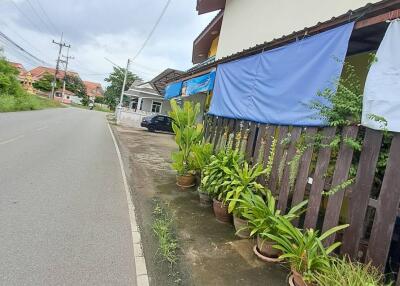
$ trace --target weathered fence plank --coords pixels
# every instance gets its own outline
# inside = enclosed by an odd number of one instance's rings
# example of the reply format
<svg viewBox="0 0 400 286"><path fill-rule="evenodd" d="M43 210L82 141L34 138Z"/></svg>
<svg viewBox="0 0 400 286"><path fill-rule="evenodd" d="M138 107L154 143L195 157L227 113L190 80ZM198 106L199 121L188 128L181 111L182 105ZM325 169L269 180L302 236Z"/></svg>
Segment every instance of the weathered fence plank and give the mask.
<svg viewBox="0 0 400 286"><path fill-rule="evenodd" d="M317 223L321 200L323 190L325 182L325 177L329 164L331 152L331 148L328 146L324 146L320 148L318 153L318 157L315 170L313 177L313 181L310 193L309 201L305 219L305 228L315 228ZM322 144L327 145L331 142L335 135L336 128L332 127L328 127L323 130L322 134L323 138L322 140Z"/></svg>
<svg viewBox="0 0 400 286"><path fill-rule="evenodd" d="M250 122L249 128L249 132L247 140L247 144L245 153L246 159L247 161L251 162L253 161L254 143L255 139L256 141L257 124L254 122Z"/></svg>
<svg viewBox="0 0 400 286"><path fill-rule="evenodd" d="M395 222L398 208L400 201L400 177L399 173L400 157L400 132L394 135L390 149L389 156L381 189L378 200L378 205L376 211L367 253L367 260L371 260L374 265L384 269L388 255Z"/></svg>
<svg viewBox="0 0 400 286"><path fill-rule="evenodd" d="M290 177L291 167L289 164L296 154L297 146L298 141L301 135L302 129L301 127L294 127L291 132L290 140L290 144L288 150L286 161L283 173L281 186L280 187L278 201L278 209L284 212L286 210L290 189Z"/></svg>
<svg viewBox="0 0 400 286"><path fill-rule="evenodd" d="M260 151L262 141L265 135L268 126L263 124L258 124L258 126L257 137L255 138L256 142L256 143L253 155L253 163L256 163L257 161L258 155Z"/></svg>
<svg viewBox="0 0 400 286"><path fill-rule="evenodd" d="M224 129L223 123L226 120L221 117L218 117L216 122L216 126L214 138L214 151L216 151L221 138L221 132L223 135Z"/></svg>
<svg viewBox="0 0 400 286"><path fill-rule="evenodd" d="M318 129L316 128L307 128L304 133L305 139L305 143L307 147L302 156L299 164L299 168L295 184L292 201L292 207L293 207L300 203L304 200L304 196L309 175L309 171L312 157L314 148L314 137L317 133ZM298 218L294 220L292 222L296 227L300 223Z"/></svg>
<svg viewBox="0 0 400 286"><path fill-rule="evenodd" d="M282 144L282 142L286 137L288 133L288 126L279 126L276 131L278 134L277 133L277 138L278 142L275 150L275 154L271 175L269 181L269 187L272 193L276 195L277 193L277 189L279 178L279 168L285 148L284 144Z"/></svg>
<svg viewBox="0 0 400 286"><path fill-rule="evenodd" d="M343 238L343 244L341 248L342 254L347 254L354 259L356 259L361 238L371 190L375 174L375 170L379 155L383 135L382 132L367 128L365 134L356 177L356 181L352 189L350 197L349 212L349 222L350 226L345 230Z"/></svg>
<svg viewBox="0 0 400 286"><path fill-rule="evenodd" d="M353 148L344 141L343 140L348 139L356 139L358 132L358 127L356 126L343 127L342 136L342 141L338 155L336 161L335 169L333 177L331 186L334 188L345 182L348 178L348 174L351 166L353 154ZM327 207L325 213L323 228L323 233L329 229L338 225L342 205L344 196L346 190L340 190L329 197ZM331 236L324 240L324 244L328 245L332 244L335 240L335 234L331 235Z"/></svg>

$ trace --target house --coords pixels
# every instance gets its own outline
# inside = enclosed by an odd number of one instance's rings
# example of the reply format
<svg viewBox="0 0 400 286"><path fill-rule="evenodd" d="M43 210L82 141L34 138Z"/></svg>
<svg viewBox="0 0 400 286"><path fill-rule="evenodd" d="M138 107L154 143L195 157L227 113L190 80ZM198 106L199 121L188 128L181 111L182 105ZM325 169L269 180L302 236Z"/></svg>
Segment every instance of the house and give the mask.
<svg viewBox="0 0 400 286"><path fill-rule="evenodd" d="M33 82L35 82L41 79L45 75L47 74L54 75L56 71L54 68L40 66L31 70L30 73L31 73ZM57 74L57 79L62 80L63 80L65 76L65 72L63 70L59 70ZM79 77L79 74L75 72L71 71L67 71L67 75Z"/></svg>
<svg viewBox="0 0 400 286"><path fill-rule="evenodd" d="M104 97L104 91L100 83L98 83L87 81L83 81L84 84L86 88L86 92L90 100L94 101L96 98L100 97Z"/></svg>
<svg viewBox="0 0 400 286"><path fill-rule="evenodd" d="M193 42L192 59L194 66L181 75L170 81L168 87L173 91L166 95L167 98L181 98L185 93L185 83L208 74L223 65L267 52L333 29L351 22L355 22L354 29L351 34L345 60L355 66L356 71L363 82L366 78L369 62L369 53L377 50L388 25L385 20L395 19L400 7L400 1L396 0L344 0L323 2L316 0L304 1L295 1L285 0L277 2L261 0L244 1L226 0L197 0L196 8L199 14L218 12L212 20ZM214 89L206 91L205 111L209 109Z"/></svg>
<svg viewBox="0 0 400 286"><path fill-rule="evenodd" d="M129 126L139 127L143 117L158 114L162 114L167 115L171 109L169 101L164 99L164 90L167 82L184 72L172 69L167 69L148 82L144 82L140 80L135 81L131 86L124 94L125 98L129 100L124 100L124 106L118 114L117 123Z"/></svg>

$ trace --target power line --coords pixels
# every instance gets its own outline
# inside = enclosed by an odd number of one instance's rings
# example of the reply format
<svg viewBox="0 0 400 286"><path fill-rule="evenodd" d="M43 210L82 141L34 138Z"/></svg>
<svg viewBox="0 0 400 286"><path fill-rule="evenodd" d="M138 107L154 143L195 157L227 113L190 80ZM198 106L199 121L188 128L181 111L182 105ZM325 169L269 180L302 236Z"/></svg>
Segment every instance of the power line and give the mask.
<svg viewBox="0 0 400 286"><path fill-rule="evenodd" d="M162 11L155 24L147 37L143 43L141 47L136 54L132 59L133 62L138 56L139 56L146 46L151 37L154 33L156 29L161 21L166 11L172 0L167 0L167 2Z"/></svg>
<svg viewBox="0 0 400 286"><path fill-rule="evenodd" d="M24 42L26 45L34 50L42 56L44 56L44 54L30 42L27 40L22 36L17 31L13 29L6 23L0 20L0 23L4 25L7 29L8 30L9 30Z"/></svg>
<svg viewBox="0 0 400 286"><path fill-rule="evenodd" d="M53 30L56 33L54 34L58 34L56 27L51 19L48 15L43 7L40 2L40 0L36 0L36 2L38 5L38 6L42 13L45 17Z"/></svg>
<svg viewBox="0 0 400 286"><path fill-rule="evenodd" d="M26 50L22 47L16 43L10 38L4 34L4 33L0 31L0 37L1 37L18 49L22 52L24 53L33 59L40 63L47 65L49 65L48 63L42 60Z"/></svg>
<svg viewBox="0 0 400 286"><path fill-rule="evenodd" d="M53 34L53 30L52 32L50 27L49 29L49 25L45 22L41 16L36 10L35 8L30 1L31 0L26 0L26 1L36 16L41 22L46 29L49 33L49 34Z"/></svg>
<svg viewBox="0 0 400 286"><path fill-rule="evenodd" d="M18 5L16 4L14 0L11 0L11 1L15 7L23 17L27 21L33 26L37 28L39 31L43 33L43 30L33 22L30 18L24 11L20 9Z"/></svg>

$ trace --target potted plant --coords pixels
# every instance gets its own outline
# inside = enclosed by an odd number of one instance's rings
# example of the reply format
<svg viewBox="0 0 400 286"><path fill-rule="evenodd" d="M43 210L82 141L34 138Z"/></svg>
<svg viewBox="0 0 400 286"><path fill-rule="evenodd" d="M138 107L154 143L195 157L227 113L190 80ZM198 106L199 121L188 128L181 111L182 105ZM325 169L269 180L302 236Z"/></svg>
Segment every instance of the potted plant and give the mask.
<svg viewBox="0 0 400 286"><path fill-rule="evenodd" d="M264 194L265 190L263 186L257 182L259 177L267 172L267 170L263 168L261 164L257 164L252 167L251 168L247 162L240 164L234 161L233 170L225 170L231 176L229 187L225 189L225 198L228 203L228 212L233 214L233 220L236 231L236 235L242 238L250 238L250 230L247 219L242 214L242 209L240 206L243 195L247 193Z"/></svg>
<svg viewBox="0 0 400 286"><path fill-rule="evenodd" d="M307 286L312 285L314 273L324 273L330 270L330 264L328 255L336 249L342 243L338 242L334 243L326 248L322 244L323 240L336 232L348 227L348 225L341 225L333 228L320 235L319 232L313 229L308 229L303 232L294 226L292 224L288 219L283 216L278 216L272 219L275 221L277 230L279 231L279 235L271 234L266 235L275 243L274 247L282 252L280 258L288 261L291 267L292 273L291 281L296 286Z"/></svg>
<svg viewBox="0 0 400 286"><path fill-rule="evenodd" d="M240 201L240 207L242 215L249 223L250 233L251 236L256 236L257 242L254 248L255 254L264 261L276 262L281 253L278 249L274 248L275 242L269 238L269 234L277 236L281 236L277 223L275 219L282 216L287 220L290 221L299 216L305 209L307 201L302 202L290 209L288 213L283 216L277 208L276 200L269 189L265 189L264 195L261 195L250 192L243 195Z"/></svg>
<svg viewBox="0 0 400 286"><path fill-rule="evenodd" d="M199 184L198 191L200 204L203 206L208 206L212 204L212 201L208 193L202 185L201 180L205 167L210 163L213 152L213 145L209 143L199 143L201 144L194 145L192 149L192 154L191 159L192 165L192 169L196 171L196 177L198 186Z"/></svg>
<svg viewBox="0 0 400 286"><path fill-rule="evenodd" d="M380 270L376 268L369 263L365 264L358 262L353 261L348 257L340 258L330 257L329 260L330 264L329 271L320 272L316 272L311 275L311 278L314 284L319 285L344 286L375 286L394 285L391 283L385 285L385 277Z"/></svg>
<svg viewBox="0 0 400 286"><path fill-rule="evenodd" d="M195 170L192 169L191 158L191 154L193 146L201 142L203 134L203 128L202 124L196 124L197 117L200 111L200 105L196 104L194 107L192 102L185 102L182 109L173 99L170 104L172 110L169 115L174 120L172 125L175 135L175 140L179 148L178 152L173 153L172 157L173 161L172 167L177 171L177 185L184 189L194 186L195 178Z"/></svg>
<svg viewBox="0 0 400 286"><path fill-rule="evenodd" d="M228 211L228 207L226 199L226 195L232 181L230 169L233 169L234 164L239 164L244 161L244 157L236 150L230 148L222 149L211 159L211 163L204 168L204 176L202 179L202 189L207 191L213 200L213 205L214 213L218 221L228 223L232 221L232 215Z"/></svg>

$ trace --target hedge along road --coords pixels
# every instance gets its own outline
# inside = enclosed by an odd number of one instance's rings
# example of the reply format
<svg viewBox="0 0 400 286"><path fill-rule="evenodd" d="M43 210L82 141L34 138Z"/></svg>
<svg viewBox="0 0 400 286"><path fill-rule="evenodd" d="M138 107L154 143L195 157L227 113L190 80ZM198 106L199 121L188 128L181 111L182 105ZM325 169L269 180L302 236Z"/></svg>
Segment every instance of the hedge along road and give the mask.
<svg viewBox="0 0 400 286"><path fill-rule="evenodd" d="M131 228L127 200L116 150L103 113L72 108L0 114L0 285L136 285L136 279Z"/></svg>

